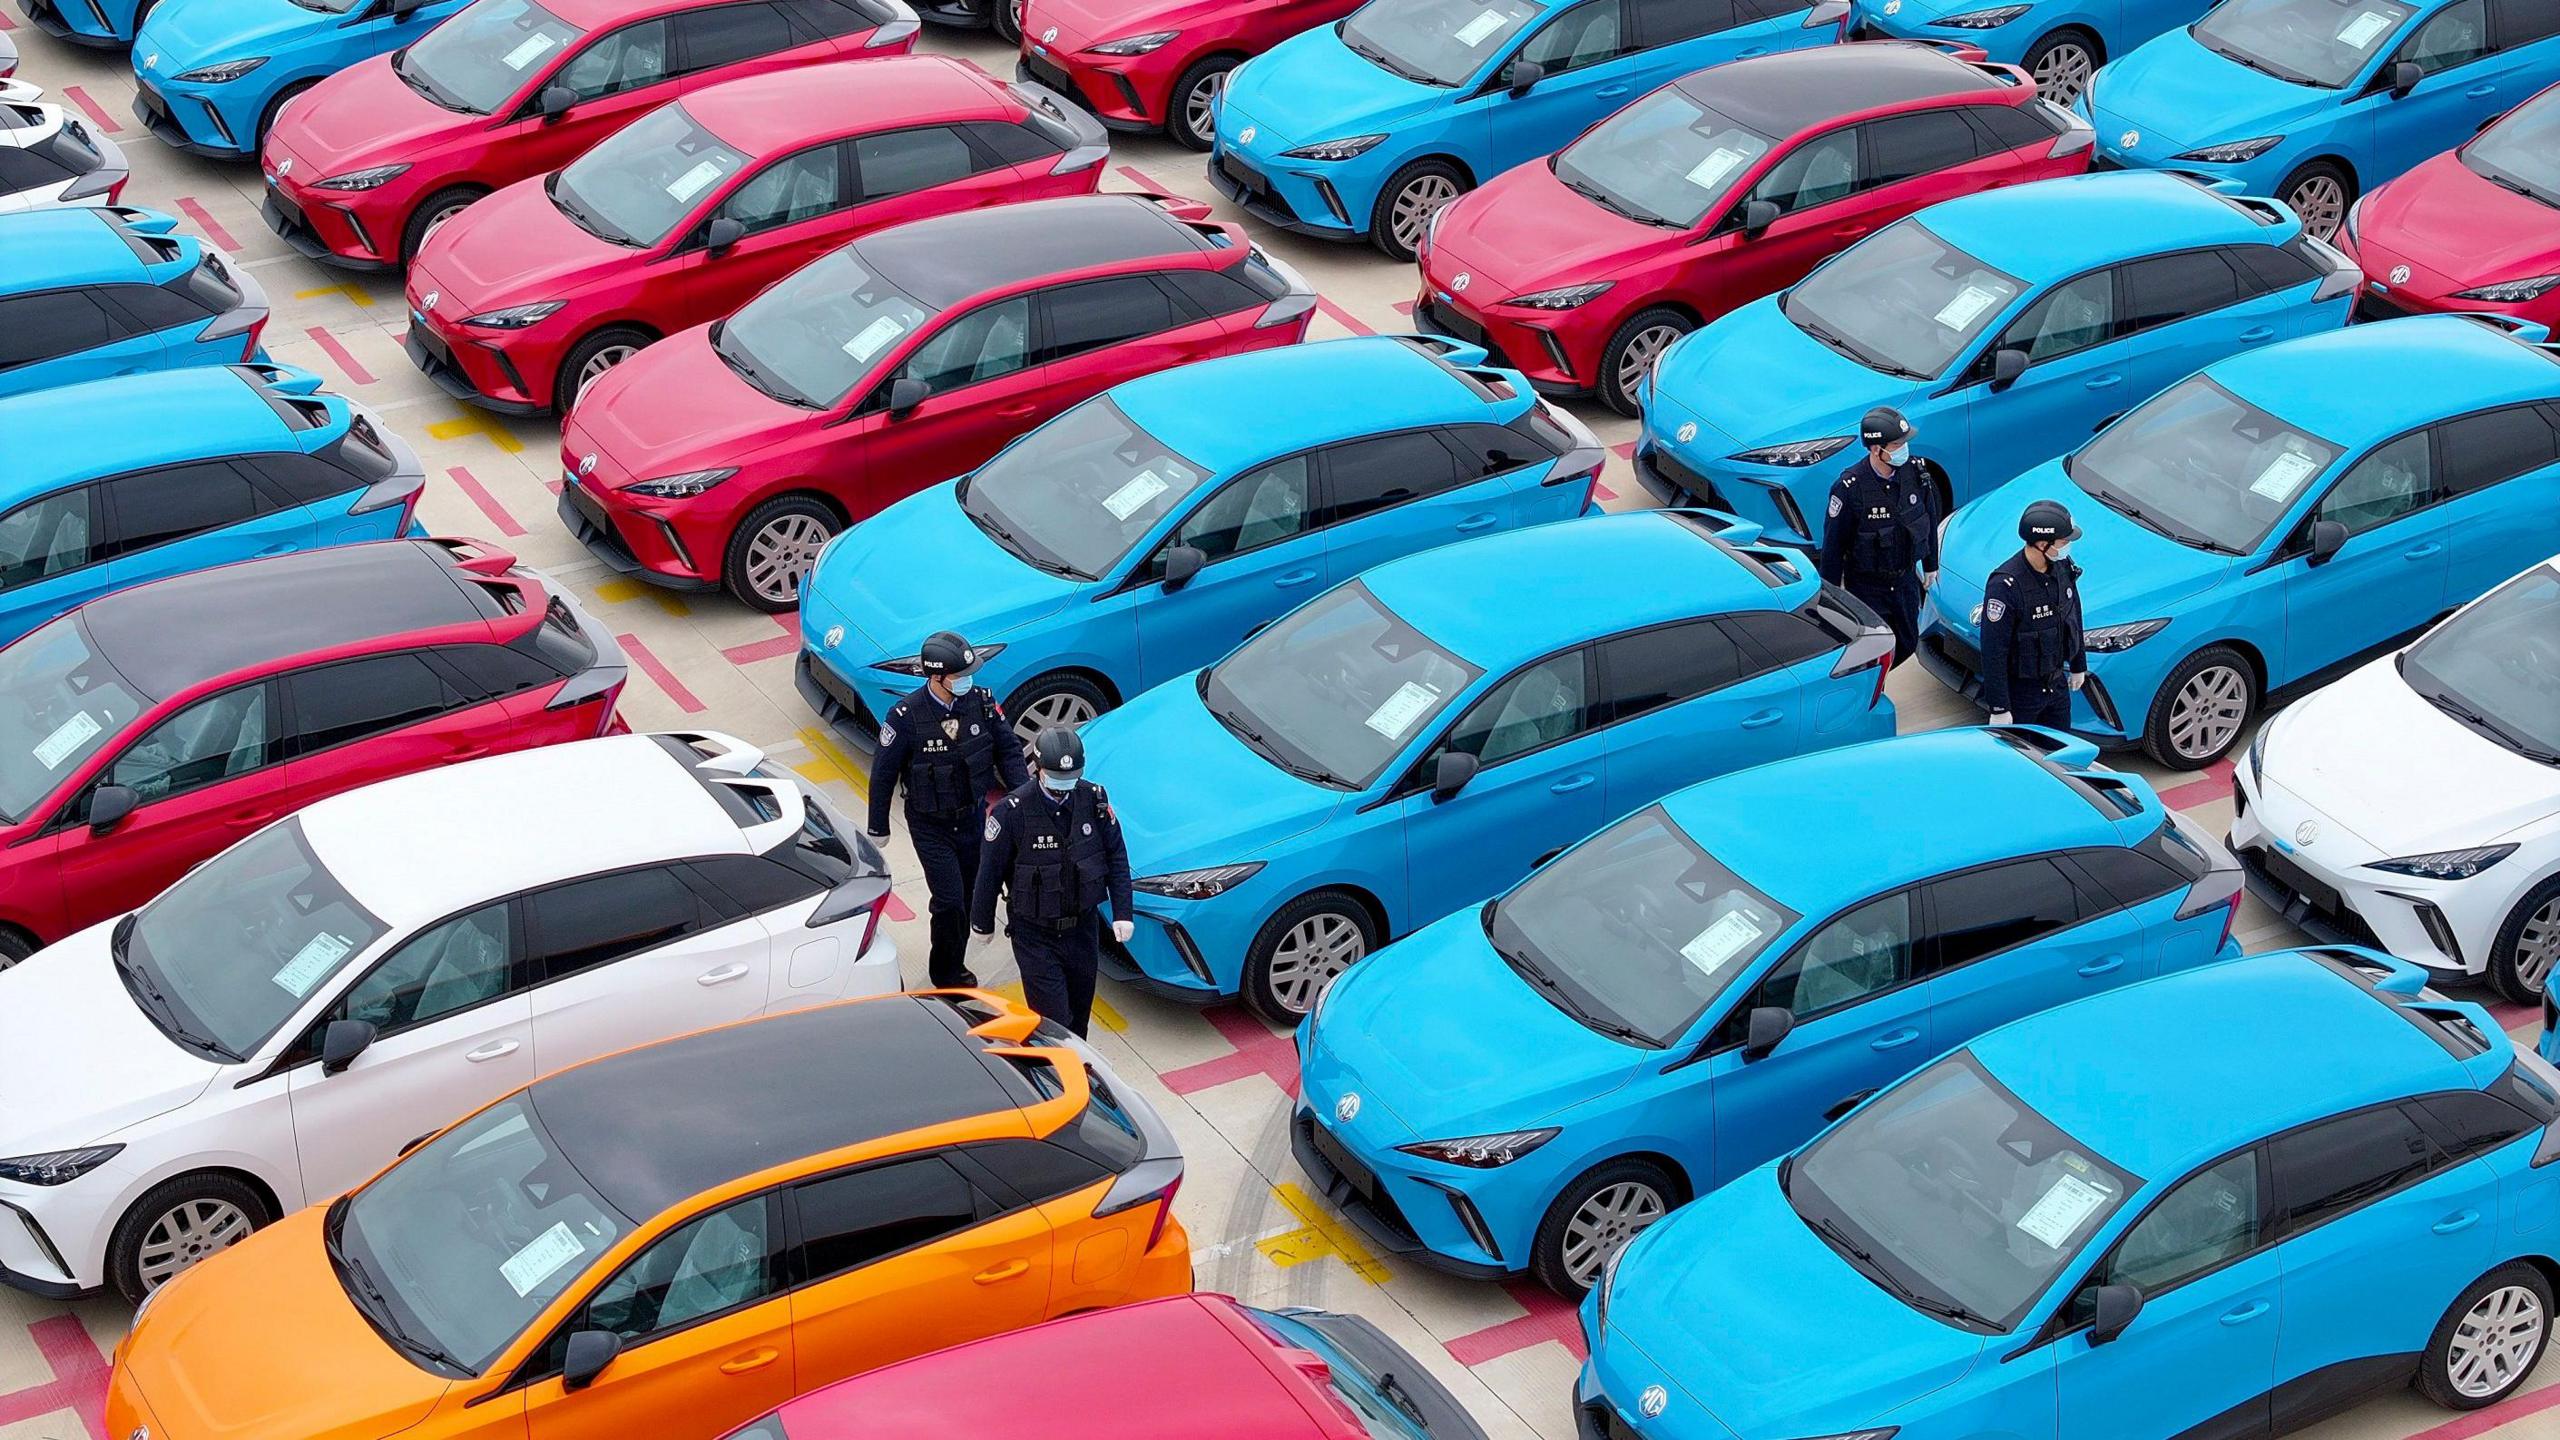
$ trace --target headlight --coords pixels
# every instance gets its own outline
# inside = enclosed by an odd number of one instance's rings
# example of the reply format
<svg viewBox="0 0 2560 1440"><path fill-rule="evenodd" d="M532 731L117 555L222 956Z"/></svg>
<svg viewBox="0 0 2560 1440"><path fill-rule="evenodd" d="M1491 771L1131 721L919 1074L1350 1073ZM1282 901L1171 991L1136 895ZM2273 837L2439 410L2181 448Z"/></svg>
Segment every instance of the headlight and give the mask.
<svg viewBox="0 0 2560 1440"><path fill-rule="evenodd" d="M1141 877L1132 882L1135 890L1152 895L1189 900L1213 898L1236 886L1265 868L1266 862L1245 862Z"/></svg>
<svg viewBox="0 0 2560 1440"><path fill-rule="evenodd" d="M1398 1147L1400 1152L1467 1168L1488 1169L1507 1165L1539 1148L1560 1133L1557 1127L1507 1132L1439 1141L1419 1142Z"/></svg>
<svg viewBox="0 0 2560 1440"><path fill-rule="evenodd" d="M1434 210L1426 224L1422 248L1427 252L1435 242L1438 230L1453 207L1449 205L1443 205Z"/></svg>
<svg viewBox="0 0 2560 1440"><path fill-rule="evenodd" d="M2365 867L2414 877L2438 880L2471 879L2516 851L2517 844L2500 844L2402 857L2370 863Z"/></svg>
<svg viewBox="0 0 2560 1440"><path fill-rule="evenodd" d="M2127 650L2165 628L2171 621L2166 618L2097 627L2084 632L2084 643L2087 650L2100 653L2113 653Z"/></svg>
<svg viewBox="0 0 2560 1440"><path fill-rule="evenodd" d="M1138 35L1089 47L1091 54L1116 56L1137 56L1151 53L1178 36L1180 32L1171 30Z"/></svg>
<svg viewBox="0 0 2560 1440"><path fill-rule="evenodd" d="M1556 311L1573 310L1613 288L1614 282L1598 282L1589 284L1546 290L1516 297L1503 303L1514 306Z"/></svg>
<svg viewBox="0 0 2560 1440"><path fill-rule="evenodd" d="M2360 196L2351 204L2342 221L2341 233L2351 243L2359 243L2359 226L2361 209L2366 197Z"/></svg>
<svg viewBox="0 0 2560 1440"><path fill-rule="evenodd" d="M108 1144L4 1159L0 1159L0 1178L38 1186L61 1185L88 1173L121 1152L123 1144Z"/></svg>
<svg viewBox="0 0 2560 1440"><path fill-rule="evenodd" d="M625 492L654 498L679 499L698 496L735 475L738 471L733 467L701 470L631 483L622 488Z"/></svg>
<svg viewBox="0 0 2560 1440"><path fill-rule="evenodd" d="M2499 302L2522 302L2538 298L2560 281L2560 274L2550 274L2530 278L2507 281L2457 292L2455 298L2459 298Z"/></svg>
<svg viewBox="0 0 2560 1440"><path fill-rule="evenodd" d="M2276 716L2272 713L2262 716L2246 753L2246 769L2249 774L2264 779L2264 753Z"/></svg>
<svg viewBox="0 0 2560 1440"><path fill-rule="evenodd" d="M2032 7L2023 3L1969 12L1941 18L1931 23L1942 26L1970 29L1988 29L2000 27L2028 12Z"/></svg>
<svg viewBox="0 0 2560 1440"><path fill-rule="evenodd" d="M1619 1268L1631 1241L1611 1252L1604 1262L1601 1275L1595 1287L1596 1299L1594 1322L1595 1333L1606 1326L1606 1317Z"/></svg>
<svg viewBox="0 0 2560 1440"><path fill-rule="evenodd" d="M326 178L313 182L313 188L340 191L367 191L377 188L402 175L411 168L406 162L373 167Z"/></svg>
<svg viewBox="0 0 2560 1440"><path fill-rule="evenodd" d="M1385 134L1378 133L1324 142L1285 151L1283 157L1327 162L1347 160L1363 155L1387 138Z"/></svg>
<svg viewBox="0 0 2560 1440"><path fill-rule="evenodd" d="M1800 467L1815 464L1854 443L1855 436L1839 436L1792 442L1738 453L1730 458L1740 462L1785 467Z"/></svg>
<svg viewBox="0 0 2560 1440"><path fill-rule="evenodd" d="M240 78L264 65L269 57L259 56L219 63L184 72L174 77L178 82L213 84L225 83Z"/></svg>
<svg viewBox="0 0 2560 1440"><path fill-rule="evenodd" d="M920 677L925 674L919 656L905 656L882 659L872 662L872 667L900 674ZM978 664L981 668L986 661L1003 652L1007 647L1005 642L981 644L971 646L978 659Z"/></svg>
<svg viewBox="0 0 2560 1440"><path fill-rule="evenodd" d="M2283 135L2273 135L2225 144L2205 147L2180 154L2173 158L2180 160L2222 164L2237 164L2256 158L2283 141Z"/></svg>
<svg viewBox="0 0 2560 1440"><path fill-rule="evenodd" d="M529 303L467 317L461 323L466 325L503 330L514 330L526 328L557 313L566 303L555 300Z"/></svg>

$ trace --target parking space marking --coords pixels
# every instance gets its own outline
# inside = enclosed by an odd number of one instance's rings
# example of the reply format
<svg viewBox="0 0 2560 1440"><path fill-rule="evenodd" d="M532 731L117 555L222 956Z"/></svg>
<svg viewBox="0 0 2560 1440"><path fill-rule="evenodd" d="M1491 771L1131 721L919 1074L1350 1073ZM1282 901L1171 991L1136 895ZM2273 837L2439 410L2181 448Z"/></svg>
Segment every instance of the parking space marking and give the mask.
<svg viewBox="0 0 2560 1440"><path fill-rule="evenodd" d="M202 204L194 198L181 196L174 201L175 207L209 237L226 250L237 251L239 247L237 240L215 220Z"/></svg>
<svg viewBox="0 0 2560 1440"><path fill-rule="evenodd" d="M707 707L635 635L625 632L616 637L629 659L643 671L660 690L686 714L701 714Z"/></svg>
<svg viewBox="0 0 2560 1440"><path fill-rule="evenodd" d="M1358 335L1372 335L1377 333L1373 328L1350 314L1332 301L1319 295L1316 302L1319 312Z"/></svg>
<svg viewBox="0 0 2560 1440"><path fill-rule="evenodd" d="M1300 1079L1293 1034L1276 1034L1239 1005L1223 1004L1201 1011L1202 1018L1235 1048L1230 1054L1163 1072L1159 1078L1176 1095L1186 1095L1258 1073L1272 1079L1293 1100L1299 1095Z"/></svg>
<svg viewBox="0 0 2560 1440"><path fill-rule="evenodd" d="M734 667L795 654L799 647L799 637L795 634L786 634L727 648L722 651L723 657Z"/></svg>
<svg viewBox="0 0 2560 1440"><path fill-rule="evenodd" d="M1578 1362L1588 1358L1578 1321L1578 1308L1530 1278L1517 1278L1502 1282L1500 1287L1525 1313L1520 1316L1447 1341L1444 1348L1463 1365L1473 1368L1550 1340L1563 1344Z"/></svg>
<svg viewBox="0 0 2560 1440"><path fill-rule="evenodd" d="M2235 761L2227 756L2208 766L2193 779L2177 785L2161 789L2159 795L2164 805L2173 810L2182 810L2231 796L2234 782Z"/></svg>
<svg viewBox="0 0 2560 1440"><path fill-rule="evenodd" d="M659 587L635 580L616 579L599 582L592 588L596 598L608 604L622 604L643 599L649 600L670 616L687 618L692 612L683 599Z"/></svg>
<svg viewBox="0 0 2560 1440"><path fill-rule="evenodd" d="M295 300L319 299L334 296L345 298L358 308L371 308L375 303L375 298L370 291L352 281L346 281L292 292Z"/></svg>
<svg viewBox="0 0 2560 1440"><path fill-rule="evenodd" d="M2560 1382L2533 1391L2516 1395L2496 1405L2463 1415L2409 1436L2406 1440L2469 1440L2560 1405Z"/></svg>
<svg viewBox="0 0 2560 1440"><path fill-rule="evenodd" d="M56 1314L34 1321L25 1331L54 1376L51 1380L0 1395L0 1425L8 1425L70 1410L78 1416L90 1440L107 1440L103 1412L111 1365L79 1319L71 1314Z"/></svg>
<svg viewBox="0 0 2560 1440"><path fill-rule="evenodd" d="M305 333L352 383L360 387L373 385L377 379L325 328L315 326L307 329Z"/></svg>
<svg viewBox="0 0 2560 1440"><path fill-rule="evenodd" d="M846 784L861 798L868 800L869 765L843 748L828 728L821 726L803 726L795 732L796 737L816 758L794 766L802 775L822 783L835 782Z"/></svg>
<svg viewBox="0 0 2560 1440"><path fill-rule="evenodd" d="M447 473L456 485L483 513L502 534L509 537L522 537L528 532L497 499L464 466L448 467Z"/></svg>
<svg viewBox="0 0 2560 1440"><path fill-rule="evenodd" d="M79 85L66 85L62 90L63 96L72 101L102 130L110 135L123 133L123 127L117 122Z"/></svg>
<svg viewBox="0 0 2560 1440"><path fill-rule="evenodd" d="M523 453L523 442L485 413L465 408L457 404L452 407L456 412L456 418L431 423L426 427L429 435L438 440L453 440L476 434L486 437L501 451L510 455Z"/></svg>
<svg viewBox="0 0 2560 1440"><path fill-rule="evenodd" d="M1257 1240L1254 1248L1275 1266L1289 1268L1331 1256L1342 1260L1352 1273L1372 1286L1383 1285L1392 1272L1326 1207L1293 1182L1272 1186L1272 1195L1301 1222L1299 1228Z"/></svg>
<svg viewBox="0 0 2560 1440"><path fill-rule="evenodd" d="M1097 994L1091 1012L1092 1021L1105 1030L1114 1033L1125 1033L1129 1028L1129 1022L1125 1016ZM1019 980L991 988L991 992L1005 997L1018 1004L1029 1005Z"/></svg>

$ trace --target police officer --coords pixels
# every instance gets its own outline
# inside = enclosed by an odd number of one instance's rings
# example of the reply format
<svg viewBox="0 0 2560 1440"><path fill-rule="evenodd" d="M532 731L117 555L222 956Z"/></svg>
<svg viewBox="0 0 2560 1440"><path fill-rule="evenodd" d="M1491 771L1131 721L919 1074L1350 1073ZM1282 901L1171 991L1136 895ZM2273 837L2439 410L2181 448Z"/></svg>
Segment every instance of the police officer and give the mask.
<svg viewBox="0 0 2560 1440"><path fill-rule="evenodd" d="M1042 730L1034 745L1038 782L1020 786L997 802L986 817L981 865L973 898L972 925L982 941L992 937L998 888L1007 891L1010 933L1028 1001L1035 1011L1081 1035L1086 1034L1098 975L1101 905L1109 901L1114 939L1125 946L1133 933L1130 861L1120 828L1101 788L1082 778L1086 758L1081 737L1063 726Z"/></svg>
<svg viewBox="0 0 2560 1440"><path fill-rule="evenodd" d="M1939 560L1935 489L1910 453L1911 423L1897 409L1879 406L1864 415L1860 436L1867 453L1839 476L1830 493L1817 562L1819 574L1871 605L1886 621L1894 634L1896 664L1912 655L1917 643L1922 586L1934 583Z"/></svg>
<svg viewBox="0 0 2560 1440"><path fill-rule="evenodd" d="M1028 774L1020 748L998 704L974 684L979 657L961 636L944 630L925 640L918 659L927 682L893 706L882 727L870 777L868 831L875 840L888 840L890 799L903 780L908 829L929 888L929 976L935 987L963 987L977 984L966 963L966 932L972 885L978 873L981 817L990 796L1027 784Z"/></svg>
<svg viewBox="0 0 2560 1440"><path fill-rule="evenodd" d="M2018 524L2023 548L1994 571L1986 588L1981 619L1981 693L1993 724L2017 723L2066 728L2070 719L2070 695L2084 685L2087 669L2077 564L2067 558L2069 545L2079 534L2063 504L2041 499L2027 506Z"/></svg>

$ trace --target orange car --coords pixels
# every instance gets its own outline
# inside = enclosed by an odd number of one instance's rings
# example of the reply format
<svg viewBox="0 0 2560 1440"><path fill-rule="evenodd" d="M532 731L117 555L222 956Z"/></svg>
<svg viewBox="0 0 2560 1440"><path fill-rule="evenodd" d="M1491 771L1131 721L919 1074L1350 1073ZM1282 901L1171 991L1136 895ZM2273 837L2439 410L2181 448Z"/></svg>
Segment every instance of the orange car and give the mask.
<svg viewBox="0 0 2560 1440"><path fill-rule="evenodd" d="M1170 1211L1184 1164L1165 1125L1080 1040L980 992L937 992L850 1002L702 1032L558 1071L429 1137L360 1189L254 1235L157 1292L118 1351L107 1407L108 1433L230 1440L590 1440L717 1435L805 1390L894 1361L1078 1311L1190 1290L1189 1241Z"/></svg>

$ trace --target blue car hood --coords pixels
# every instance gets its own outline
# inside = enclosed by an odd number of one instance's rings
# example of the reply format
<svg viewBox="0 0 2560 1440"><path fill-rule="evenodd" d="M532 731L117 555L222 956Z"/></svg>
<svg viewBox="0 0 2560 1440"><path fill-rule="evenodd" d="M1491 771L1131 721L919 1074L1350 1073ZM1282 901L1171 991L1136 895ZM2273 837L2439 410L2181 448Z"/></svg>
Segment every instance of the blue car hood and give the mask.
<svg viewBox="0 0 2560 1440"><path fill-rule="evenodd" d="M1917 1312L1857 1272L1797 1217L1775 1180L1775 1166L1763 1168L1682 1208L1641 1236L1622 1261L1606 1314L1602 1369L1632 1384L1646 1369L1746 1440L1838 1433L1889 1422L1893 1410L1959 1379L1982 1356L1987 1338ZM1629 1345L1643 1357L1606 1352ZM1818 1372L1808 1370L1807 1356L1821 1356Z"/></svg>
<svg viewBox="0 0 2560 1440"><path fill-rule="evenodd" d="M2104 68L2092 91L2092 112L2102 144L2160 158L2210 145L2287 132L2305 117L2333 110L2345 92L2296 85L2239 64L2207 50L2182 28L2169 31ZM2122 145L2121 135L2130 129L2146 137L2135 146Z"/></svg>
<svg viewBox="0 0 2560 1440"><path fill-rule="evenodd" d="M1295 778L1262 759L1210 715L1198 695L1196 672L1167 680L1085 726L1088 777L1105 789L1122 826L1134 876L1267 858L1269 850L1317 826L1358 797Z"/></svg>
<svg viewBox="0 0 2560 1440"><path fill-rule="evenodd" d="M1572 1020L1519 978L1487 943L1478 906L1445 917L1344 972L1310 1031L1304 1078L1325 1095L1353 1091L1390 1112L1419 1139L1451 1138L1536 1126L1560 1110L1616 1089L1655 1053L1607 1039Z"/></svg>
<svg viewBox="0 0 2560 1440"><path fill-rule="evenodd" d="M810 582L810 624L823 614L849 628L841 648L850 664L915 654L926 636L948 628L983 643L1053 613L1086 584L1036 570L1000 547L970 520L957 502L955 482L946 482L902 500L851 528L824 552ZM854 636L870 641L873 653L863 653Z"/></svg>
<svg viewBox="0 0 2560 1440"><path fill-rule="evenodd" d="M2017 518L2036 499L2054 499L2065 505L2083 534L2072 546L2071 558L2081 566L2080 589L2085 624L2089 627L2166 617L2247 563L2246 558L2220 555L2178 543L2099 503L2064 474L2059 461L2050 461L1959 510L1942 532L1941 606L1951 608L1960 600L1966 611L1979 602L1991 572L2019 550Z"/></svg>
<svg viewBox="0 0 2560 1440"><path fill-rule="evenodd" d="M1390 130L1395 123L1461 92L1405 81L1346 49L1330 25L1298 34L1235 70L1219 102L1232 119L1221 121L1220 132L1231 141L1248 124L1260 130L1249 149L1266 156L1295 146Z"/></svg>
<svg viewBox="0 0 2560 1440"><path fill-rule="evenodd" d="M135 63L151 74L173 78L184 71L225 59L272 53L283 45L297 43L318 32L335 31L344 17L321 14L282 0L188 0L183 4L156 5L135 41Z"/></svg>
<svg viewBox="0 0 2560 1440"><path fill-rule="evenodd" d="M1782 314L1777 297L1765 297L1724 316L1679 341L1666 356L1656 377L1656 391L1730 438L1738 449L1857 432L1857 420L1872 406L1901 398L1910 387L1843 356L1804 334Z"/></svg>

